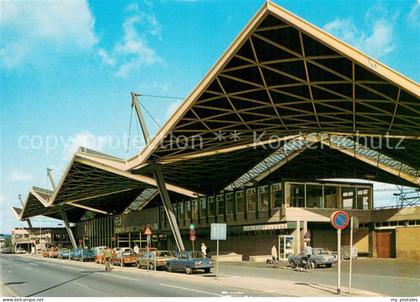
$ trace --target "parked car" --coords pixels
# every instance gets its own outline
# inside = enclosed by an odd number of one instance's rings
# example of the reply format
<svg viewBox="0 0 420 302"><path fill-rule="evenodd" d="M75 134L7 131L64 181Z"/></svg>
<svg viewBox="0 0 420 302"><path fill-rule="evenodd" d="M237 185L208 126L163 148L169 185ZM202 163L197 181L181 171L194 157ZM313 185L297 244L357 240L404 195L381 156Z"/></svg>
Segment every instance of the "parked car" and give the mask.
<svg viewBox="0 0 420 302"><path fill-rule="evenodd" d="M21 248L19 248L15 250L15 253L18 254L26 254L27 252L27 251Z"/></svg>
<svg viewBox="0 0 420 302"><path fill-rule="evenodd" d="M81 249L78 259L78 260L83 261L95 261L95 256L96 258L94 251L92 249L84 248L85 249Z"/></svg>
<svg viewBox="0 0 420 302"><path fill-rule="evenodd" d="M70 257L70 250L66 248L61 248L59 252L57 258L60 259L69 259Z"/></svg>
<svg viewBox="0 0 420 302"><path fill-rule="evenodd" d="M153 247L149 247L151 248L140 248L138 253L137 254L139 257L144 255L144 254L149 252L156 251L157 249Z"/></svg>
<svg viewBox="0 0 420 302"><path fill-rule="evenodd" d="M183 271L190 275L193 271L198 270L204 270L205 273L209 273L214 266L214 262L207 258L204 258L201 252L195 251L184 251L176 255L176 258L167 262L168 271Z"/></svg>
<svg viewBox="0 0 420 302"><path fill-rule="evenodd" d="M46 250L42 250L41 254L43 258L44 257L49 257L49 251L47 248Z"/></svg>
<svg viewBox="0 0 420 302"><path fill-rule="evenodd" d="M163 250L156 250L158 251L154 251L146 253L142 256L138 257L137 262L137 267L140 268L148 268L152 270L156 267L156 269L162 268L166 269L167 267L167 261L175 259L175 254L173 251Z"/></svg>
<svg viewBox="0 0 420 302"><path fill-rule="evenodd" d="M345 245L341 247L341 258L344 259L350 259L350 247L349 245ZM354 246L353 245L352 254L352 258L353 260L357 260L358 256L358 251L356 247Z"/></svg>
<svg viewBox="0 0 420 302"><path fill-rule="evenodd" d="M59 248L57 247L51 247L49 250L49 257L52 258L57 258L59 254Z"/></svg>
<svg viewBox="0 0 420 302"><path fill-rule="evenodd" d="M81 254L81 249L79 248L73 248L72 250L71 248L70 255L70 259L73 260L77 260L78 258Z"/></svg>
<svg viewBox="0 0 420 302"><path fill-rule="evenodd" d="M332 267L336 261L337 261L335 256L327 249L323 248L312 248L312 255L309 259L314 263L316 267L321 266ZM297 255L291 255L288 257L288 261L290 265L294 268L302 263L302 259L304 256L304 252L302 252Z"/></svg>
<svg viewBox="0 0 420 302"><path fill-rule="evenodd" d="M95 262L101 264L103 264L103 259L102 254L105 248L108 248L105 246L98 246L100 247L96 247L92 248L93 251L95 255Z"/></svg>
<svg viewBox="0 0 420 302"><path fill-rule="evenodd" d="M136 265L138 256L137 256L131 248L124 248L114 255L113 256L111 261L113 265L118 265L122 266L129 265Z"/></svg>
<svg viewBox="0 0 420 302"><path fill-rule="evenodd" d="M9 247L5 247L1 249L1 253L5 254L9 254L13 253L13 250Z"/></svg>

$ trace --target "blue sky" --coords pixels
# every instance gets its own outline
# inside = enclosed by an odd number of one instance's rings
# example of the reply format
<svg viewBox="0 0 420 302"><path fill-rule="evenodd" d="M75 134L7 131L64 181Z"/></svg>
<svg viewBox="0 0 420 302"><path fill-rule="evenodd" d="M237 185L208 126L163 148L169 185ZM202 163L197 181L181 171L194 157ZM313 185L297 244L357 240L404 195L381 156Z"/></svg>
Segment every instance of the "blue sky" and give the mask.
<svg viewBox="0 0 420 302"><path fill-rule="evenodd" d="M1 114L0 135L1 143L0 182L1 232L7 232L17 224L8 207L20 205L16 194L25 194L32 185L47 187L46 168L52 167L57 181L74 151L81 145L125 158L136 153L141 146L131 146L128 153L121 139L129 132L130 110L130 90L145 94L184 97L190 92L259 8L264 1L215 0L211 1L81 1L1 1L0 14L0 88ZM333 1L290 1L278 1L279 5L334 34L416 81L420 80L420 34L420 2L415 0L399 1ZM163 124L179 103L177 99L160 99L144 97L143 102L159 123ZM391 192L377 192L384 202L395 202ZM156 132L158 126L147 115L147 121L152 132ZM49 225L43 217L35 225ZM137 134L134 122L131 132ZM28 148L31 141L34 148Z"/></svg>

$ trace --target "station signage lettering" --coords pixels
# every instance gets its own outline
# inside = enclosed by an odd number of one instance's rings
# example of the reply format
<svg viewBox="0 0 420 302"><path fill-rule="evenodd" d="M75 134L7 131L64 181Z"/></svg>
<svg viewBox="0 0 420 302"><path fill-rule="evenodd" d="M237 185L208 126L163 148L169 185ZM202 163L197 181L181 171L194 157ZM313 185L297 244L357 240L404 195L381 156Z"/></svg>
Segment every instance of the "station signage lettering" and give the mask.
<svg viewBox="0 0 420 302"><path fill-rule="evenodd" d="M143 233L145 230L147 226L147 225L137 225L135 226L125 226L115 227L114 232L116 233L114 234L129 233L139 233L139 232ZM151 226L152 228L152 229L156 230L158 229L158 225L156 224L151 224L153 225L148 225Z"/></svg>
<svg viewBox="0 0 420 302"><path fill-rule="evenodd" d="M287 223L282 223L278 224L271 224L259 225L255 225L243 226L243 231L257 231L272 230L283 229L287 229L288 227Z"/></svg>

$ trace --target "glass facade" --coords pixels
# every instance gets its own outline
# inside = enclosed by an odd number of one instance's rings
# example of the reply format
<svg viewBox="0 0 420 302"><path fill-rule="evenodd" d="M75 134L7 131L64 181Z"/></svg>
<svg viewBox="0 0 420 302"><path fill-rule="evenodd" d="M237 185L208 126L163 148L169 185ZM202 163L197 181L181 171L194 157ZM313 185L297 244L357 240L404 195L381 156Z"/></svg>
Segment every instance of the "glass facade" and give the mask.
<svg viewBox="0 0 420 302"><path fill-rule="evenodd" d="M247 210L248 214L249 213L255 212L256 208L255 190L255 188L250 188L252 189L247 189L246 192Z"/></svg>
<svg viewBox="0 0 420 302"><path fill-rule="evenodd" d="M259 217L257 212L269 210L269 206L273 209L280 208L283 204L287 207L300 207L326 209L342 209L349 210L353 209L364 210L369 210L373 208L373 203L372 186L360 184L342 183L306 183L290 182L286 182L243 189L214 196L202 197L198 199L183 201L173 204L175 214L179 222L182 224L189 222L185 220L198 221L199 216L203 223L207 217L218 216L229 214L243 214L256 213L256 215L248 216L244 215L245 219ZM160 215L162 218L161 223L165 226L169 226L162 206Z"/></svg>
<svg viewBox="0 0 420 302"><path fill-rule="evenodd" d="M369 190L366 188L357 188L357 209L368 210L369 208L369 204L371 204L370 195L371 197Z"/></svg>
<svg viewBox="0 0 420 302"><path fill-rule="evenodd" d="M356 207L354 207L355 203L355 193L354 195L355 188L347 187L342 187L342 208L345 209L351 209Z"/></svg>
<svg viewBox="0 0 420 302"><path fill-rule="evenodd" d="M235 191L236 197L236 201L237 213L244 213L244 206L245 202L244 197L244 192L242 191L237 191L236 193Z"/></svg>
<svg viewBox="0 0 420 302"><path fill-rule="evenodd" d="M321 185L317 185L307 184L306 187L306 207L309 208L324 208L324 203L323 196L322 187Z"/></svg>
<svg viewBox="0 0 420 302"><path fill-rule="evenodd" d="M207 204L206 199L204 196L202 199L201 197L199 201L200 203L200 217L203 218L207 217Z"/></svg>
<svg viewBox="0 0 420 302"><path fill-rule="evenodd" d="M183 202L179 202L178 205L178 217L179 221L184 221L184 211Z"/></svg>
<svg viewBox="0 0 420 302"><path fill-rule="evenodd" d="M217 195L216 199L217 205L217 214L220 215L224 215L225 213L225 206L224 195L222 194L218 195Z"/></svg>
<svg viewBox="0 0 420 302"><path fill-rule="evenodd" d="M198 218L198 201L199 200L195 199L191 201L191 217L193 220L197 220Z"/></svg>
<svg viewBox="0 0 420 302"><path fill-rule="evenodd" d="M258 210L260 211L264 211L268 210L269 195L269 191L268 186L261 186L263 187L258 187Z"/></svg>
<svg viewBox="0 0 420 302"><path fill-rule="evenodd" d="M226 196L226 202L227 210L227 214L232 214L234 211L234 196L233 194L235 193L227 193Z"/></svg>
<svg viewBox="0 0 420 302"><path fill-rule="evenodd" d="M329 209L335 208L339 208L338 201L337 187L335 186L329 186L325 185L324 188L324 204L326 208L331 208Z"/></svg>
<svg viewBox="0 0 420 302"><path fill-rule="evenodd" d="M191 202L192 201L189 200L185 201L185 219L191 219Z"/></svg>
<svg viewBox="0 0 420 302"><path fill-rule="evenodd" d="M214 196L209 196L208 198L209 212L209 216L215 216L216 214L216 206Z"/></svg>
<svg viewBox="0 0 420 302"><path fill-rule="evenodd" d="M368 210L372 208L372 187L370 186L354 184L346 184L342 183L338 184L328 183L301 183L285 182L285 191L286 205L292 207L320 208L331 209L342 209L349 210L353 209Z"/></svg>
<svg viewBox="0 0 420 302"><path fill-rule="evenodd" d="M286 192L290 193L287 195L288 199L288 202L291 207L304 207L305 205L305 188L304 184L290 184L289 188Z"/></svg>
<svg viewBox="0 0 420 302"><path fill-rule="evenodd" d="M277 184L273 184L271 187L271 208L273 209L281 207L283 198L282 194L282 190L281 183Z"/></svg>

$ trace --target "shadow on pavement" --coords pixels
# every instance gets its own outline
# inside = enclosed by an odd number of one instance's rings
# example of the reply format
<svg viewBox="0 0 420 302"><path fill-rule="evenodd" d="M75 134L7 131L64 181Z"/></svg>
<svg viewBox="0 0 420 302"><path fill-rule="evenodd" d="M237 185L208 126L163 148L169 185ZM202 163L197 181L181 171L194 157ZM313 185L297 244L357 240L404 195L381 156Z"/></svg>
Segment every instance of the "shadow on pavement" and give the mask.
<svg viewBox="0 0 420 302"><path fill-rule="evenodd" d="M47 288L37 292L31 294L26 296L26 297L30 297L43 293L61 286L79 279L84 278L89 275L93 273L90 272L85 274L84 274L66 281L60 283Z"/></svg>
<svg viewBox="0 0 420 302"><path fill-rule="evenodd" d="M24 284L28 282L24 281L21 281L19 282L12 282L4 283L4 285L8 286L13 285Z"/></svg>
<svg viewBox="0 0 420 302"><path fill-rule="evenodd" d="M329 293L336 294L336 291L326 288L321 285L314 283L310 283L296 282L293 284L298 285L305 286L313 288L319 290Z"/></svg>

